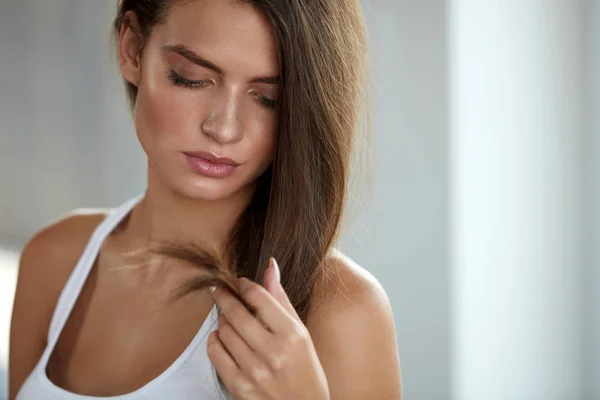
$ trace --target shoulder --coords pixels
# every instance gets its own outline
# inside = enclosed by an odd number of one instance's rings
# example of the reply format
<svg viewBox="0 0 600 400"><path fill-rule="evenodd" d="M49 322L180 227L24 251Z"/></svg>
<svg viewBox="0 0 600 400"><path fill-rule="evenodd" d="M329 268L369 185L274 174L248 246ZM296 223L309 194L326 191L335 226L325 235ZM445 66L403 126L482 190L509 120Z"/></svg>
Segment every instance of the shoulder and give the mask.
<svg viewBox="0 0 600 400"><path fill-rule="evenodd" d="M90 209L76 209L56 219L44 227L31 237L21 252L17 284L17 295L15 302L22 299L32 303L38 299L53 308L63 286L80 256L94 230L107 215L110 210Z"/></svg>
<svg viewBox="0 0 600 400"><path fill-rule="evenodd" d="M76 209L56 219L45 226L29 239L21 254L20 269L34 269L38 272L63 264L68 264L74 259L78 259L80 254L96 227L111 211L107 209Z"/></svg>
<svg viewBox="0 0 600 400"><path fill-rule="evenodd" d="M382 286L372 274L339 251L333 251L325 261L316 282L311 311L306 324L328 379L332 399L354 399L364 398L401 399L401 380L394 318L390 302Z"/></svg>
<svg viewBox="0 0 600 400"><path fill-rule="evenodd" d="M311 315L313 319L326 317L332 314L339 315L340 313L348 317L357 318L364 314L370 314L374 312L379 312L391 316L391 308L388 297L379 281L369 272L338 250L332 250L325 260L316 280L312 303ZM315 319L314 323L319 323Z"/></svg>
<svg viewBox="0 0 600 400"><path fill-rule="evenodd" d="M16 392L37 362L45 347L47 334L53 312L63 287L72 271L94 229L107 216L107 210L75 210L50 223L34 235L27 243L21 253L10 328L9 373L9 398L16 398Z"/></svg>
<svg viewBox="0 0 600 400"><path fill-rule="evenodd" d="M21 309L28 310L35 309L38 313L36 322L47 327L60 293L94 230L97 226L107 215L107 210L74 210L48 224L31 237L23 249L20 256L14 308L15 312Z"/></svg>

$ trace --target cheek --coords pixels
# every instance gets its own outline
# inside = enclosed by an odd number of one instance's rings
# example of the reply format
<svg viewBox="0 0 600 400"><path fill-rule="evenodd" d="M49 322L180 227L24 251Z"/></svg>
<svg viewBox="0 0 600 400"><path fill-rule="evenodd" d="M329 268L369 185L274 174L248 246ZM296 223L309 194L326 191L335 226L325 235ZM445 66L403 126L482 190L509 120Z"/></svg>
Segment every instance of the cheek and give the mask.
<svg viewBox="0 0 600 400"><path fill-rule="evenodd" d="M261 164L267 164L271 162L276 151L278 135L278 123L276 116L271 115L264 118L257 118L252 125L252 134L247 135L247 139L252 152L255 156L257 162Z"/></svg>
<svg viewBox="0 0 600 400"><path fill-rule="evenodd" d="M168 82L162 82L159 76L143 76L139 87L135 110L135 124L138 136L143 146L151 144L166 144L185 137L187 133L192 131L194 126L190 102L182 98Z"/></svg>

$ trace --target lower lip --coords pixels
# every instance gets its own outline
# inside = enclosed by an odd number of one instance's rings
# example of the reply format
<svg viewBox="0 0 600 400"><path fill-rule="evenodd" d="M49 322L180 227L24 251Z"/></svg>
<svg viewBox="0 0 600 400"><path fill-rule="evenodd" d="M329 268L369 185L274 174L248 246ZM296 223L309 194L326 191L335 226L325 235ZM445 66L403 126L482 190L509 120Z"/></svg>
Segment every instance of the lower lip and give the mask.
<svg viewBox="0 0 600 400"><path fill-rule="evenodd" d="M186 158L188 162L192 169L199 173L208 177L219 178L223 178L231 175L235 171L236 167L232 165L213 162L200 157L191 156L186 154Z"/></svg>

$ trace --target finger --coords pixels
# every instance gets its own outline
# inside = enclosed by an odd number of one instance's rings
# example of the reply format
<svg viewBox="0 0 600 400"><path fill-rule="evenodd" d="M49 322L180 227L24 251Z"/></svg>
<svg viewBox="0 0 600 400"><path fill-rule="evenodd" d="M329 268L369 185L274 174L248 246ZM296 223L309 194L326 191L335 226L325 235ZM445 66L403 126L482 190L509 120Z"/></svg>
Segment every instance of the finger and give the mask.
<svg viewBox="0 0 600 400"><path fill-rule="evenodd" d="M280 282L281 273L280 273L278 264L272 256L269 260L269 266L263 276L263 286L286 310L289 314L293 316L299 321L301 320L291 302Z"/></svg>
<svg viewBox="0 0 600 400"><path fill-rule="evenodd" d="M227 388L230 390L235 387L236 383L239 379L244 379L243 375L239 367L228 352L219 338L216 330L209 335L207 343L207 352L208 356L219 376Z"/></svg>
<svg viewBox="0 0 600 400"><path fill-rule="evenodd" d="M280 281L281 279L279 269L275 260L272 256L269 260L269 264L268 267L263 275L262 286L269 292L273 294L276 285L280 285Z"/></svg>
<svg viewBox="0 0 600 400"><path fill-rule="evenodd" d="M218 287L213 293L213 297L218 306L221 310L222 315L233 328L250 347L253 350L258 352L265 348L266 342L270 340L272 335L267 328L261 324L254 315L252 315L245 305L232 295L228 290L223 287Z"/></svg>
<svg viewBox="0 0 600 400"><path fill-rule="evenodd" d="M252 370L253 366L257 365L257 358L255 353L229 323L225 317L222 314L219 318L218 327L218 336L221 342L232 357L241 370L250 371Z"/></svg>
<svg viewBox="0 0 600 400"><path fill-rule="evenodd" d="M294 315L287 311L285 307L264 288L246 278L240 278L238 282L240 290L240 294L246 303L255 310L257 316L267 327L272 333L287 333L294 329L297 322Z"/></svg>

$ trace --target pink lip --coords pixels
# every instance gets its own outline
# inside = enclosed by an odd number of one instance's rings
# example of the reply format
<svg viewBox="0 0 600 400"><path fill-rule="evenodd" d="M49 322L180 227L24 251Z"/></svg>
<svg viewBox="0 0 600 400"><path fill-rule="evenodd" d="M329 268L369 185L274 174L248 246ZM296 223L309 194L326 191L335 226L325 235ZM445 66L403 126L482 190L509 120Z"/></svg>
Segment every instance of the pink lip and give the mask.
<svg viewBox="0 0 600 400"><path fill-rule="evenodd" d="M195 171L205 176L216 178L223 178L232 174L239 164L229 158L219 157L211 153L199 152L185 152L186 159L191 168Z"/></svg>
<svg viewBox="0 0 600 400"><path fill-rule="evenodd" d="M206 152L186 152L185 154L189 156L198 158L202 158L209 161L213 163L220 164L230 165L236 167L240 164L229 158L224 157L220 157L212 153Z"/></svg>

